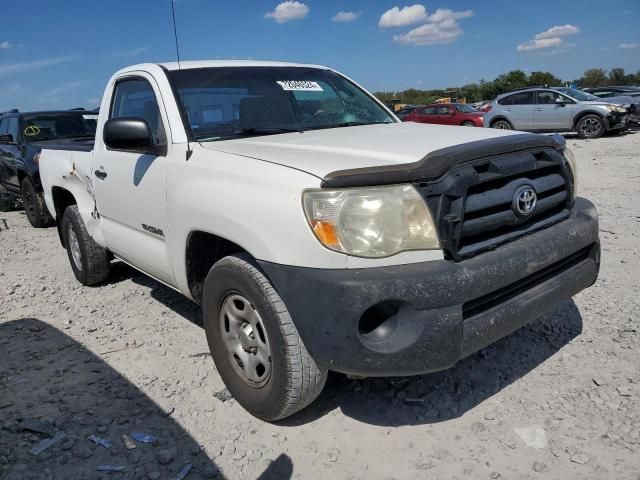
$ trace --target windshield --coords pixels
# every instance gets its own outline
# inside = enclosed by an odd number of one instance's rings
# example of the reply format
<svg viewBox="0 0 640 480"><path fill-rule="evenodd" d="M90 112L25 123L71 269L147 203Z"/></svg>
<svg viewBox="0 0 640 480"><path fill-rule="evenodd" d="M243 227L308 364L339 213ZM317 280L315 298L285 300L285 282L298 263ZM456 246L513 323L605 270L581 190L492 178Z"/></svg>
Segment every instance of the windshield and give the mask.
<svg viewBox="0 0 640 480"><path fill-rule="evenodd" d="M466 113L473 113L478 111L469 105L465 104L457 104L456 107L459 112Z"/></svg>
<svg viewBox="0 0 640 480"><path fill-rule="evenodd" d="M582 101L586 101L599 100L599 98L595 96L579 90L571 88L556 88L556 90L569 96L577 100Z"/></svg>
<svg viewBox="0 0 640 480"><path fill-rule="evenodd" d="M351 82L331 71L304 67L217 67L167 72L169 77L179 94L178 98L188 119L192 140L203 141L214 141L240 137L380 123L392 123L397 122L378 102Z"/></svg>
<svg viewBox="0 0 640 480"><path fill-rule="evenodd" d="M27 142L35 142L60 139L94 137L95 135L98 115L94 113L84 112L61 112L47 114L47 113L28 115L24 116L22 128L24 137Z"/></svg>

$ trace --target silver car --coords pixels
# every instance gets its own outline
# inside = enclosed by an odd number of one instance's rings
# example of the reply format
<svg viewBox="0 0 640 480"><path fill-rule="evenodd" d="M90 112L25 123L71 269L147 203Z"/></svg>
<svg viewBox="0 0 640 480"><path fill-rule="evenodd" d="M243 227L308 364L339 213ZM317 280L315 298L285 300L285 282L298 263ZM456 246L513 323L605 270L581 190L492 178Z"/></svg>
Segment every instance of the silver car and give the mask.
<svg viewBox="0 0 640 480"><path fill-rule="evenodd" d="M511 129L535 132L575 132L582 138L598 138L608 131L621 130L627 128L627 108L598 99L592 100L592 96L578 90L568 89L564 92L553 88L526 88L502 94L492 101L490 110L485 113L483 123L485 127L504 129Z"/></svg>

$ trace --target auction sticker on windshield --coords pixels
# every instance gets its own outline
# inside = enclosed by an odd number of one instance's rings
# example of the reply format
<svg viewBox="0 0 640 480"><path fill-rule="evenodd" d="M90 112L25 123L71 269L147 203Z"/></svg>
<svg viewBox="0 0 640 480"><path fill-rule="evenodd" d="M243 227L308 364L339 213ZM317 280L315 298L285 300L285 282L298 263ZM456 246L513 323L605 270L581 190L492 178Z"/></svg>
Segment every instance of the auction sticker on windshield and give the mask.
<svg viewBox="0 0 640 480"><path fill-rule="evenodd" d="M288 91L316 91L320 92L324 90L322 88L317 82L311 81L276 81L281 86L283 90Z"/></svg>

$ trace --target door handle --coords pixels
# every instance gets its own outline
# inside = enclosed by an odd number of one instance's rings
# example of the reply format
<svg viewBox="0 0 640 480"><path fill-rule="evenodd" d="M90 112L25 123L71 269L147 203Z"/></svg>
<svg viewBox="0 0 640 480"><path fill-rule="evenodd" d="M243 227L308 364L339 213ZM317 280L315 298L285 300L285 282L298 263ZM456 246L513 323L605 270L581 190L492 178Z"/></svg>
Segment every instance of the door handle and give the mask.
<svg viewBox="0 0 640 480"><path fill-rule="evenodd" d="M100 179L103 180L107 177L107 173L105 171L101 170L95 170L94 173L95 176Z"/></svg>
<svg viewBox="0 0 640 480"><path fill-rule="evenodd" d="M539 111L543 111L543 108L538 108L535 110Z"/></svg>

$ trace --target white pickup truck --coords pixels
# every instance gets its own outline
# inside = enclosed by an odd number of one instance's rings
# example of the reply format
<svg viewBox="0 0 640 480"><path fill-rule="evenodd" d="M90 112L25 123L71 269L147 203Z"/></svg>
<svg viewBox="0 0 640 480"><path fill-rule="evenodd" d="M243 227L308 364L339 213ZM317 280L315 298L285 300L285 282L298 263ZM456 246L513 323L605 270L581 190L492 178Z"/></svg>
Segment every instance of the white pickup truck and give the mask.
<svg viewBox="0 0 640 480"><path fill-rule="evenodd" d="M43 150L39 162L47 207L54 216L74 274L86 286L106 281L114 256L202 305L206 336L218 371L234 398L252 414L268 421L284 418L307 406L322 390L328 369L354 376L390 376L420 374L449 368L462 358L507 335L596 281L600 260L597 214L592 204L576 195L576 162L561 138L488 129L401 123L384 105L348 78L326 67L272 62L206 61L133 65L116 73L109 81L102 100L94 145L72 144Z"/></svg>

